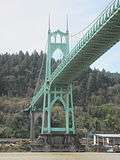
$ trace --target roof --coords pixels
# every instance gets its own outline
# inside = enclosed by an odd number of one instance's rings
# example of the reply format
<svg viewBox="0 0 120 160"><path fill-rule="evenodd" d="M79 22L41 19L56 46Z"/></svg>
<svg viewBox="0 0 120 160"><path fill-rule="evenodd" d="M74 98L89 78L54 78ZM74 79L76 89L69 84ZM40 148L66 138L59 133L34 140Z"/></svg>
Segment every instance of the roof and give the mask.
<svg viewBox="0 0 120 160"><path fill-rule="evenodd" d="M108 138L120 138L120 134L95 134L96 136Z"/></svg>

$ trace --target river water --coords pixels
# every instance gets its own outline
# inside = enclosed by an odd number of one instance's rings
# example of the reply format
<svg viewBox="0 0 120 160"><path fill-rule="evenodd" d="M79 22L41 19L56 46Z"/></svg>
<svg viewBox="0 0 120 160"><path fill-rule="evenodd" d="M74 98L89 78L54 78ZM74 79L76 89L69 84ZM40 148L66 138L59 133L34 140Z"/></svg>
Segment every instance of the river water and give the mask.
<svg viewBox="0 0 120 160"><path fill-rule="evenodd" d="M120 154L114 153L54 153L56 152L52 153L30 153L32 152L26 153L19 153L15 152L17 153L0 153L0 160L120 160Z"/></svg>

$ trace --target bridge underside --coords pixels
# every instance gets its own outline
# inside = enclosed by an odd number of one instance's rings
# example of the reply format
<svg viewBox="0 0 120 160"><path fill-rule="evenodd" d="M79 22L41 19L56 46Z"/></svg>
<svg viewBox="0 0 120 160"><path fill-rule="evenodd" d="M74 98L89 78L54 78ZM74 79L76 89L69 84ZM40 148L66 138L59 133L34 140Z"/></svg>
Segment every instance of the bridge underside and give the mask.
<svg viewBox="0 0 120 160"><path fill-rule="evenodd" d="M50 79L51 86L54 86L58 84L60 85L64 85L70 83L79 76L79 74L89 66L102 55L120 40L120 3L119 6L117 10L106 19L108 20L104 20L105 22L98 21L99 23L97 24L95 30L93 27L89 33L85 35L75 47L62 61L61 63L53 73L51 76L51 81ZM31 106L28 108L32 108L34 110L38 109L40 112L43 106L42 104L44 91L45 91L45 82L37 93L32 99Z"/></svg>
<svg viewBox="0 0 120 160"><path fill-rule="evenodd" d="M32 99L32 100L31 104L29 108L31 112L31 113L37 111L42 111L43 115L42 116L42 134L61 131L62 132L64 132L68 134L75 131L74 126L74 112L72 96L72 81L76 79L82 72L84 70L88 67L96 60L118 42L120 41L120 0L115 0L113 4L108 8L105 11L93 25L86 33L76 46L75 46L69 54L67 51L62 61L58 67L57 67L53 73L50 72L50 66L52 65L48 65L48 72L45 73L50 73L45 80L45 82L41 87L41 88ZM61 102L64 109L65 114L66 126L61 128L52 127L51 118L51 111L52 107L56 106L61 104ZM50 64L50 56L48 56L46 63ZM64 86L67 86L65 90L65 93L64 90ZM48 55L52 53L49 50ZM51 45L51 42L49 42L49 45ZM48 33L51 34L50 30ZM57 87L59 88L61 89L57 89ZM72 124L72 126L69 125Z"/></svg>
<svg viewBox="0 0 120 160"><path fill-rule="evenodd" d="M52 83L56 83L59 84L63 83L68 83L78 77L81 72L87 67L90 65L97 59L102 55L114 45L120 40L120 9L113 17L102 26L101 27L97 32L95 32L91 39L87 40L86 41L81 49L78 45L75 55L71 56L71 59L70 56L66 60L67 63L62 68L58 67L56 70L59 72L57 73L55 78L51 79Z"/></svg>

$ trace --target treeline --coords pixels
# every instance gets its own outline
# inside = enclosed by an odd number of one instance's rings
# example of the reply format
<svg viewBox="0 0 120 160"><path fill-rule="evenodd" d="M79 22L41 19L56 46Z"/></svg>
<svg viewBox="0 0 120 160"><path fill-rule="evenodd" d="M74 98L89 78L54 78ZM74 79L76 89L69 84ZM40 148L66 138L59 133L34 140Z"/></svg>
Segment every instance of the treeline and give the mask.
<svg viewBox="0 0 120 160"><path fill-rule="evenodd" d="M39 86L43 82L45 74L45 65L46 55L41 51L39 54L36 50L31 54L20 51L18 54L10 54L8 53L0 55L0 106L0 137L29 137L29 124L30 120L28 115L20 111L24 109L24 107L29 105L29 101L34 92L38 78L39 77ZM74 103L76 114L76 125L77 133L90 132L94 129L94 132L119 133L120 131L120 124L119 126L120 118L120 73L111 73L104 70L100 71L95 69L93 70L88 67L74 82L74 90L73 94L74 98ZM56 62L53 58L52 61L53 71L60 62ZM37 123L38 129L37 134L40 129L40 122ZM41 72L40 77L39 76L40 71Z"/></svg>
<svg viewBox="0 0 120 160"><path fill-rule="evenodd" d="M6 53L4 54L0 54L0 96L10 96L10 97L14 96L18 97L18 96L22 97L29 96L31 97L36 86L37 81L39 76L39 85L43 82L45 74L45 70L46 54L41 51L39 54L36 50L31 54L27 53L29 52L24 53L23 51L19 51L19 53L17 54L12 54ZM52 59L52 71L54 71L54 70L60 62L59 59L56 63L54 59ZM39 74L40 72L40 76Z"/></svg>
<svg viewBox="0 0 120 160"><path fill-rule="evenodd" d="M118 73L113 73L107 72L104 70L100 71L95 69L93 70L89 69L80 75L76 82L76 87L74 91L74 98L76 106L83 106L83 107L86 111L89 107L90 106L100 106L104 104L111 103L116 104L120 104L120 74Z"/></svg>
<svg viewBox="0 0 120 160"><path fill-rule="evenodd" d="M0 55L0 96L21 96L19 97L31 96L35 87L35 85L37 81L39 72L40 72L40 67L41 69L43 59L46 58L42 51L39 53L36 51L35 51L30 55L28 52L24 53L21 51L20 50L18 54L11 54L7 53L3 54ZM45 67L45 62L43 65L43 69L41 75L41 80L44 76Z"/></svg>
<svg viewBox="0 0 120 160"><path fill-rule="evenodd" d="M39 74L41 71L40 77L39 84L40 82L41 84L44 79L45 71L45 65L46 55L41 51L39 54L36 50L31 54L27 53L29 52L24 53L20 50L18 54L10 54L8 53L4 54L0 54L0 96L10 96L23 97L32 96L34 90L38 79ZM120 90L120 74L107 72L104 70L100 71L95 69L91 70L90 68L85 71L85 72L81 74L75 82L74 98L77 106L79 105L83 106L94 105L99 105L107 103L120 103L120 94L119 96ZM54 62L56 61L52 60L52 64L54 64L53 69L57 66L59 62Z"/></svg>
<svg viewBox="0 0 120 160"><path fill-rule="evenodd" d="M24 112L23 113L23 108L24 110L26 105L27 107L30 101L26 98L11 97L0 97L0 138L29 138L30 122L30 116Z"/></svg>

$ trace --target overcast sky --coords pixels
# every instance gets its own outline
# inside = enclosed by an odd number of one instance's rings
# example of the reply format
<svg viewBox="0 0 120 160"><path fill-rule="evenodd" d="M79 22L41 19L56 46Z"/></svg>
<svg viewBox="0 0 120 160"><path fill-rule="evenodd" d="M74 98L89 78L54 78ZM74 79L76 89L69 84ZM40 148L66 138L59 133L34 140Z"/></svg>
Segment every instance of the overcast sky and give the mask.
<svg viewBox="0 0 120 160"><path fill-rule="evenodd" d="M51 29L53 30L57 29L66 30L66 13L69 17L69 30L71 35L80 31L83 29L97 17L102 11L110 2L112 0L0 0L0 53L8 52L13 53L17 52L20 50L32 52L36 49L37 51L44 50L46 45L48 25L48 20L49 12L51 15ZM120 72L120 43L118 43L91 66L100 69L104 68L108 71L116 72ZM79 40L78 36L77 38L72 38L71 43L72 45Z"/></svg>

